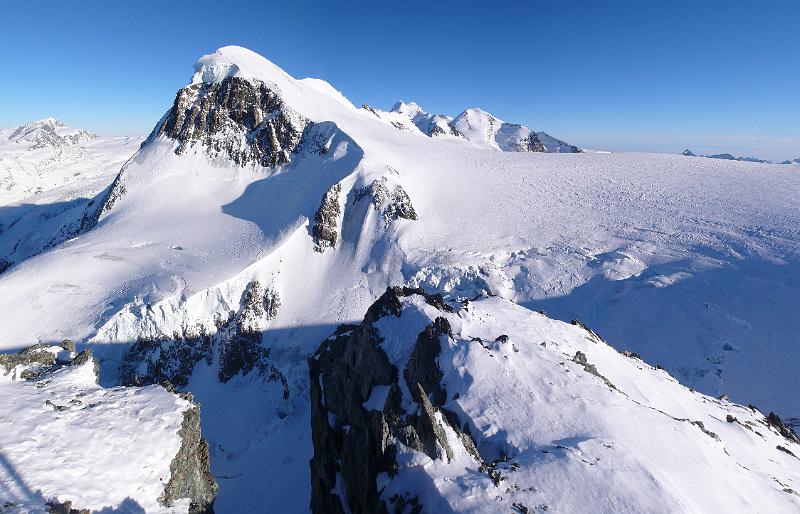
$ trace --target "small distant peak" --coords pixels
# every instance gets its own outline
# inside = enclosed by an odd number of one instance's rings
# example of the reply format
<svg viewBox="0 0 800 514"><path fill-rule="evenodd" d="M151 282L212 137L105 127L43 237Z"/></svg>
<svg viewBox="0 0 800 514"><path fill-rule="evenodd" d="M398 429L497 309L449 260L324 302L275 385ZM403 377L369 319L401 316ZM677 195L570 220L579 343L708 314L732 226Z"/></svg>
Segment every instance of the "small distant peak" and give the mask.
<svg viewBox="0 0 800 514"><path fill-rule="evenodd" d="M35 120L27 123L21 126L22 127L30 129L41 128L60 128L68 126L56 117L48 117L39 120Z"/></svg>
<svg viewBox="0 0 800 514"><path fill-rule="evenodd" d="M399 101L394 104L390 112L395 112L403 114L412 117L418 114L425 112L418 104L412 101L407 103L403 101Z"/></svg>
<svg viewBox="0 0 800 514"><path fill-rule="evenodd" d="M682 153L683 156L691 156L693 157L697 155L690 150L689 149L685 149Z"/></svg>
<svg viewBox="0 0 800 514"><path fill-rule="evenodd" d="M55 117L48 117L33 123L35 123L44 125L48 125L56 127L64 127L67 125Z"/></svg>
<svg viewBox="0 0 800 514"><path fill-rule="evenodd" d="M458 119L486 119L490 120L501 121L499 119L490 113L480 108L468 108L455 118Z"/></svg>

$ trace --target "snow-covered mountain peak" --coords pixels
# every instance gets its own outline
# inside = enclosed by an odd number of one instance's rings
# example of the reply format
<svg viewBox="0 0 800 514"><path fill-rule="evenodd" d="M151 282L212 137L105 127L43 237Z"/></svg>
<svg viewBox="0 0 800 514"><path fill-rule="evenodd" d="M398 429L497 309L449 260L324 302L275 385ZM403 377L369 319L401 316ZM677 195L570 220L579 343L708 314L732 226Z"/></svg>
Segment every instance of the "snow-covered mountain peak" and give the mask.
<svg viewBox="0 0 800 514"><path fill-rule="evenodd" d="M236 77L281 83L294 80L288 73L264 57L248 49L238 46L226 46L218 49L214 52L203 56L194 64L195 73L191 82L219 83L226 78L237 76Z"/></svg>
<svg viewBox="0 0 800 514"><path fill-rule="evenodd" d="M469 108L465 110L455 118L454 123L468 123L478 125L500 123L504 122L490 113L480 108Z"/></svg>
<svg viewBox="0 0 800 514"><path fill-rule="evenodd" d="M43 119L32 121L17 127L8 133L6 140L11 143L25 145L35 149L49 147L57 147L75 145L97 139L98 135L83 129L74 129L69 127L62 121L54 117L48 117Z"/></svg>
<svg viewBox="0 0 800 514"><path fill-rule="evenodd" d="M390 112L395 112L399 113L404 114L412 118L417 115L426 112L418 104L412 101L407 103L403 101L399 101L394 104Z"/></svg>

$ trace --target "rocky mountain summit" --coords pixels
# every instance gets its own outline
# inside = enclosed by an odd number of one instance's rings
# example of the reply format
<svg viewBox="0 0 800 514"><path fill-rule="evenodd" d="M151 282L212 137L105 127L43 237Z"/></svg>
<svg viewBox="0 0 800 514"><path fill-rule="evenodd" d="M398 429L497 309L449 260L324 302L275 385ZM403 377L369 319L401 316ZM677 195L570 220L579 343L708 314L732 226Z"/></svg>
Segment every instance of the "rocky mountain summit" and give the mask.
<svg viewBox="0 0 800 514"><path fill-rule="evenodd" d="M210 157L214 158L223 155L238 165L254 164L267 167L288 163L291 154L297 147L308 122L287 106L281 97L279 88L271 84L234 77L227 77L217 83L194 82L178 92L173 106L163 121L155 130L148 140L163 135L178 142L175 152L180 154L188 150L196 142L200 142Z"/></svg>

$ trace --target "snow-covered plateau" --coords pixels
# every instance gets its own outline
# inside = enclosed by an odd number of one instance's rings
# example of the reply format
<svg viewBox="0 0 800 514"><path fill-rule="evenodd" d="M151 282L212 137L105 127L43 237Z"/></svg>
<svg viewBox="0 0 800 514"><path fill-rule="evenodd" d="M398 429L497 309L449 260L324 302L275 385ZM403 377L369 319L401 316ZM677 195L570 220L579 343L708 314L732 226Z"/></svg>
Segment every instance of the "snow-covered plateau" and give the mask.
<svg viewBox="0 0 800 514"><path fill-rule="evenodd" d="M0 349L13 364L0 369L0 512L36 512L49 502L97 512L211 512L226 513L249 512L765 512L800 512L800 441L791 428L800 424L796 366L800 358L800 178L794 166L657 154L592 152L474 108L450 118L401 101L388 111L354 105L326 81L293 78L271 62L241 47L224 47L198 60L190 80L147 139L99 138L49 119L0 132L0 168L5 196L0 204ZM182 440L184 412L198 412L203 436L193 429L192 486L166 495ZM24 375L18 368L31 352L51 352L55 362ZM214 480L202 477L204 438ZM85 349L98 367L70 364ZM75 341L75 352L58 349L64 340Z"/></svg>

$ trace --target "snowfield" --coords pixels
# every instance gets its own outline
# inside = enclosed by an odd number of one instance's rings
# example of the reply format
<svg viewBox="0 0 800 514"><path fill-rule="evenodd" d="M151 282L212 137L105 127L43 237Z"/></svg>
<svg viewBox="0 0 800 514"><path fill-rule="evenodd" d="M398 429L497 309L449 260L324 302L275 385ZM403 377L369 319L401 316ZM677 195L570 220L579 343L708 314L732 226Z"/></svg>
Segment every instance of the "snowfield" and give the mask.
<svg viewBox="0 0 800 514"><path fill-rule="evenodd" d="M155 385L143 388L104 388L97 385L93 360L89 360L82 364L64 367L31 380L19 380L20 367L10 370L0 370L0 508L9 513L52 513L47 503L71 502L74 506L95 511L171 513L189 512L189 500L183 500L168 508L161 504L165 484L170 478L170 464L182 445L178 433L186 410L194 407L191 403ZM67 362L74 355L57 346L46 349Z"/></svg>
<svg viewBox="0 0 800 514"><path fill-rule="evenodd" d="M479 116L470 126L490 139L450 134L432 138L417 125L448 124L407 103L390 112L355 107L332 86L318 79L294 79L271 62L241 47L226 47L198 60L191 83L136 154L94 169L92 180L60 180L35 202L0 205L0 257L10 264L0 275L0 310L10 322L0 324L0 349L7 351L68 338L93 349L101 365L101 385L114 387L124 381L121 365L137 364L129 348L145 344L150 361L183 379L202 407L203 434L210 444L212 470L220 484L216 512L302 512L310 508L312 444L308 359L341 322L356 323L388 286L407 285L441 294L448 303L487 295L462 317L448 315L458 337L444 348L441 365L446 391L460 391L459 407L487 461L511 451L520 467L513 480L521 489L510 495L471 471L478 465L460 453L449 462L407 453L399 477L385 482L386 492L412 492L432 511L493 512L497 494L531 508L543 504L560 511L637 512L777 512L797 510L798 462L779 445L800 456L800 448L764 425L764 415L716 397L778 413L789 425L800 416L795 364L800 358L800 176L794 167L659 154L493 151L506 135L518 141L537 133L498 132ZM248 292L254 283L280 297L258 314L258 348L241 352L245 363L256 352L263 367L219 380L231 331L250 337ZM386 345L412 344L432 314L421 305L392 322ZM604 342L588 341L579 330L533 313L539 310L565 322L577 317L617 349L637 352L645 362L622 356ZM197 340L207 342L202 358L191 356L186 374L160 356ZM494 338L506 333L520 351L509 353L507 344L487 351L466 343L468 336ZM570 360L580 350L617 389L610 389ZM99 154L121 156L130 146L95 140ZM40 393L14 382L1 401ZM11 171L15 191L30 191L36 181ZM2 146L0 164L22 159ZM192 112L203 112L215 125L190 121ZM82 202L54 214L53 207L78 197ZM107 170L126 162L116 179ZM562 145L544 133L542 145ZM701 421L714 439L690 421ZM66 178L71 165L54 174Z"/></svg>

